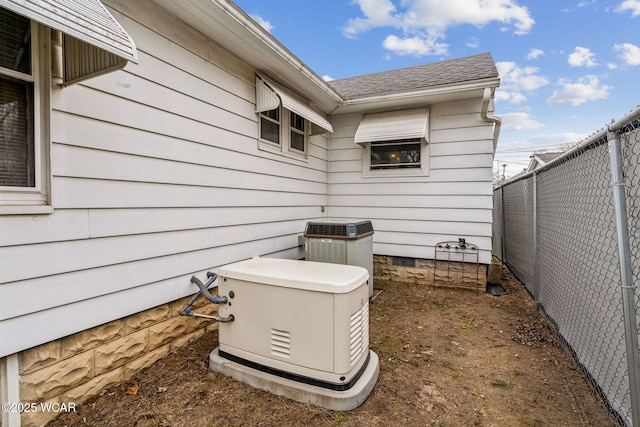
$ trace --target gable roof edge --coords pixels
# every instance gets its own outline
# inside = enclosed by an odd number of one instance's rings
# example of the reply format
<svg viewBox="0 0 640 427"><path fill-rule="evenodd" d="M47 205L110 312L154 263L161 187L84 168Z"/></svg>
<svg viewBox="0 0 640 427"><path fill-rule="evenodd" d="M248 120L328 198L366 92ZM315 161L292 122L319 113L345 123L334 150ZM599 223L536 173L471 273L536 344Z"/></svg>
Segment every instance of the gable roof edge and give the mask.
<svg viewBox="0 0 640 427"><path fill-rule="evenodd" d="M499 87L500 81L499 77L494 78L485 79L426 88L411 91L395 92L358 97L344 100L343 105L339 107L334 113L340 114L350 112L361 111L375 107L375 103L387 107L393 107L402 104L413 103L425 105L437 102L448 101L475 97L482 98L484 93L484 88L495 88Z"/></svg>

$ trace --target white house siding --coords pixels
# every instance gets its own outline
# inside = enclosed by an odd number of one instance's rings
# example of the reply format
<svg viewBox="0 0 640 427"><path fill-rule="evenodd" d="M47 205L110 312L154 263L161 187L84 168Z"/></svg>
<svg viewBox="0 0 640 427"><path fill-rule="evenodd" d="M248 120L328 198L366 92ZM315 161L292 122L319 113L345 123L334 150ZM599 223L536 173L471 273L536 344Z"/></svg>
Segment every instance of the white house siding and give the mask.
<svg viewBox="0 0 640 427"><path fill-rule="evenodd" d="M140 62L113 73L52 92L51 154L53 214L33 216L0 216L0 336L12 338L0 341L0 357L195 293L189 278L193 273L204 279L204 272L224 264L258 255L298 258L303 256L296 239L308 220L322 216L321 207L327 205L327 137L311 137L308 163L258 150L255 105L255 70L212 42L143 1L109 1L112 13L136 42Z"/></svg>
<svg viewBox="0 0 640 427"><path fill-rule="evenodd" d="M347 114L332 117L334 130L329 143L329 215L333 217L371 219L375 230L374 241L374 254L433 259L437 242L466 238L469 243L477 244L480 249L479 263L489 264L491 255L493 127L480 118L481 98L440 104L430 106L429 135L428 133L430 176L417 178L363 178L362 173L362 148L352 141L363 114Z"/></svg>

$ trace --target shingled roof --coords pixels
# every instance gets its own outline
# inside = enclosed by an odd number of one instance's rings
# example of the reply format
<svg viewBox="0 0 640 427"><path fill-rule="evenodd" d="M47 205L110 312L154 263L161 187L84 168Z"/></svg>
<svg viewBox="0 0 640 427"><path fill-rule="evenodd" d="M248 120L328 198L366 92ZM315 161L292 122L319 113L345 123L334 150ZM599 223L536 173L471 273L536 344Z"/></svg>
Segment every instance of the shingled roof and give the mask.
<svg viewBox="0 0 640 427"><path fill-rule="evenodd" d="M477 55L388 71L347 78L327 82L346 99L350 99L368 96L380 95L425 89L438 86L498 77L498 72L490 52Z"/></svg>

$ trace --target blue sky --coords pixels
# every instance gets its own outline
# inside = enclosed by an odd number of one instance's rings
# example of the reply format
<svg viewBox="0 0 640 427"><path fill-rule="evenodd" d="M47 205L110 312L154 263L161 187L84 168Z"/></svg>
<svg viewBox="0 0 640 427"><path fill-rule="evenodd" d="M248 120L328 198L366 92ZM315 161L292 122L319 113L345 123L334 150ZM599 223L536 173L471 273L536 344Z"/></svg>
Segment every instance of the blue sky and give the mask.
<svg viewBox="0 0 640 427"><path fill-rule="evenodd" d="M337 79L489 52L493 55L501 76L501 85L496 94L496 114L504 120L496 157L500 169L506 164L506 175L510 176L525 168L533 151L557 149L582 140L603 127L613 119L620 119L640 104L640 0L541 1L532 0L331 0L324 2L305 0L236 0L237 4L313 70L325 79Z"/></svg>

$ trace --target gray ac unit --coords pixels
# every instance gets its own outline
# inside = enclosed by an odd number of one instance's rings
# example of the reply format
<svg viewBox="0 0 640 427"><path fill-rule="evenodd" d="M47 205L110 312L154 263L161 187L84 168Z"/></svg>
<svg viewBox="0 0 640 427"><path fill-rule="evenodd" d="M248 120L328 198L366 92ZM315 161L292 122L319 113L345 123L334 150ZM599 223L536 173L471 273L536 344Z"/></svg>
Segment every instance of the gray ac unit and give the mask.
<svg viewBox="0 0 640 427"><path fill-rule="evenodd" d="M369 296L373 296L373 237L374 231L371 221L367 220L358 221L329 219L324 221L312 221L307 223L304 235L305 239L305 260L338 264L342 264L359 266L367 269L369 273Z"/></svg>

